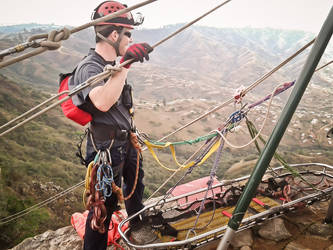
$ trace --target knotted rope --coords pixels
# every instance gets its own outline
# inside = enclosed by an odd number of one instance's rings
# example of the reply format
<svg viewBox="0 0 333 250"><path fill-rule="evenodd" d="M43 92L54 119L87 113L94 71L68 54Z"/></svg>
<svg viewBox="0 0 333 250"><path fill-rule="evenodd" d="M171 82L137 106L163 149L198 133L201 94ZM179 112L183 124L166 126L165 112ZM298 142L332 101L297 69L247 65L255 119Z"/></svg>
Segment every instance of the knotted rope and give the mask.
<svg viewBox="0 0 333 250"><path fill-rule="evenodd" d="M136 150L137 154L137 158L136 173L135 179L132 190L128 196L124 197L124 200L128 200L131 198L135 191L137 184L139 174L139 170L140 164L139 165L140 159L140 158L142 150L137 136L136 133L132 132L130 134L130 141L133 146Z"/></svg>
<svg viewBox="0 0 333 250"><path fill-rule="evenodd" d="M61 47L61 42L62 40L66 40L70 37L71 33L71 32L67 27L66 29L65 27L60 30L53 30L48 33L35 35L30 37L28 40L30 42L34 41L38 39L46 39L39 42L38 43L40 46L49 50L55 50Z"/></svg>

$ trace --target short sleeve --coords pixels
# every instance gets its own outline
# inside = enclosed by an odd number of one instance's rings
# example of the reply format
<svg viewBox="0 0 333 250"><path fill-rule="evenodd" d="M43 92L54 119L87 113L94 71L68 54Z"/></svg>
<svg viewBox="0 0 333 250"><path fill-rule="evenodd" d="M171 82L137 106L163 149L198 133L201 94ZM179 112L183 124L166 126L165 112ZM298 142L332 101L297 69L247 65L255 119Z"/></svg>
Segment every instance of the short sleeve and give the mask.
<svg viewBox="0 0 333 250"><path fill-rule="evenodd" d="M86 81L91 77L96 75L102 72L103 71L100 66L96 65L96 63L87 63L80 67L77 72L76 72L74 77L74 81L76 84L80 84ZM83 101L91 100L89 98L89 94L90 92L94 87L104 85L104 81L102 81L92 86L90 86L82 90L80 94Z"/></svg>

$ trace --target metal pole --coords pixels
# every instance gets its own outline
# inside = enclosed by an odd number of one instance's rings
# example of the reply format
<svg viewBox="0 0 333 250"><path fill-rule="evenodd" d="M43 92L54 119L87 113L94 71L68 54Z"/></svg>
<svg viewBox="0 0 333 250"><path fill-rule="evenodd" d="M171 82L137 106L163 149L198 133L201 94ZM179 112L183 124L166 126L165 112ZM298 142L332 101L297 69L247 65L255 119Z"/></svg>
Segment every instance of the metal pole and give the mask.
<svg viewBox="0 0 333 250"><path fill-rule="evenodd" d="M290 121L304 93L309 82L320 59L332 35L333 29L333 7L332 7L328 16L322 27L303 68L285 107L282 112L281 116L261 154L259 159L247 183L244 191L237 204L232 217L229 221L227 230L218 247L217 250L227 249L233 236L236 232L240 225L246 211L269 164Z"/></svg>

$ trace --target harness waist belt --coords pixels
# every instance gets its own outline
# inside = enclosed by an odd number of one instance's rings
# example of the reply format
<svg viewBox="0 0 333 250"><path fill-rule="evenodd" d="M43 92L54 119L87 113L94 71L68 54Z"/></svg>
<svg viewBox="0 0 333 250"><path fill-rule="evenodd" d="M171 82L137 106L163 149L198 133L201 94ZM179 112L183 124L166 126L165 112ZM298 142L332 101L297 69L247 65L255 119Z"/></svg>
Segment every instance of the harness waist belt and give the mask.
<svg viewBox="0 0 333 250"><path fill-rule="evenodd" d="M105 141L109 140L114 139L118 141L124 141L128 140L129 136L129 131L125 130L121 130L112 126L104 124L98 124L94 123L96 124L90 124L90 132L92 133L94 140L99 141Z"/></svg>

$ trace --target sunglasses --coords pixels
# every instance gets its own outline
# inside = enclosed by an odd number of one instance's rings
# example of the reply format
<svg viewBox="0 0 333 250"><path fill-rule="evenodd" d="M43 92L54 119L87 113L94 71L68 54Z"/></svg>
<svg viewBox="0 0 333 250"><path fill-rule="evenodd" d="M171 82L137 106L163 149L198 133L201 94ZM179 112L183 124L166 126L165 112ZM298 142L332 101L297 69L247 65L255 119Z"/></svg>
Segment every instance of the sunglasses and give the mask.
<svg viewBox="0 0 333 250"><path fill-rule="evenodd" d="M129 38L131 38L131 34L132 36L131 32L127 31L123 33L125 34L124 35L128 37Z"/></svg>

